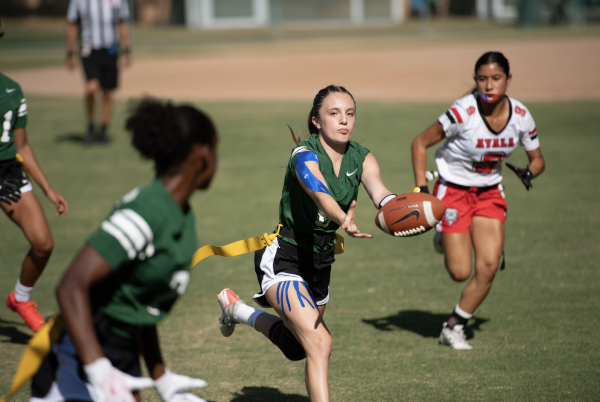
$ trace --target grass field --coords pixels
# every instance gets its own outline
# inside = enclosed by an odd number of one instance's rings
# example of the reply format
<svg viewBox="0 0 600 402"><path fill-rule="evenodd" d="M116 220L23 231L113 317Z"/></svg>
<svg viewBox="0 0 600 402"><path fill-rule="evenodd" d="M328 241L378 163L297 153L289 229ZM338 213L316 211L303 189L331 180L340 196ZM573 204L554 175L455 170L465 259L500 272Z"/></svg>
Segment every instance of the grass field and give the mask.
<svg viewBox="0 0 600 402"><path fill-rule="evenodd" d="M339 256L332 273L331 298L325 317L335 342L329 371L332 401L597 401L600 397L600 263L600 193L595 185L600 138L596 135L599 103L528 104L537 124L547 169L528 193L509 171L504 177L510 216L506 228L506 270L499 273L491 293L467 329L473 351L456 351L437 344L440 325L457 301L463 285L452 283L443 266L443 257L432 251L431 234L400 240L379 232L373 223L375 212L363 190L358 198L357 223L361 230L375 234L374 240L347 240L345 254ZM302 362L288 362L271 343L247 327L238 328L232 338L224 339L218 329L219 308L214 295L228 286L248 301L257 290L252 254L233 258L212 257L195 268L189 288L160 329L164 357L173 371L206 379L210 386L196 393L209 401L306 401ZM56 244L52 258L33 295L43 315L49 316L58 309L53 293L58 279L87 236L100 223L114 201L134 187L152 180L152 165L139 159L122 128L127 104L117 103L110 145L85 148L79 142L84 124L79 100L29 97L29 137L41 164L54 187L68 198L72 212L64 219L53 218L51 205L36 188L45 208ZM285 123L297 129L303 124L309 103L273 103L201 104L213 117L220 131L220 158L217 176L209 192L195 194L193 201L200 244L222 244L270 231L277 223L277 209L285 166L292 144ZM359 103L355 140L370 148L381 164L383 180L393 191L406 192L413 190L409 145L414 136L437 118L447 105L367 104ZM0 394L6 394L18 360L31 333L7 308L0 308ZM13 287L28 246L20 231L5 217L0 217L0 296L5 297ZM511 160L517 167L526 165L526 154L519 148ZM144 400L158 401L155 391L143 391ZM23 390L14 400L25 401L29 394Z"/></svg>

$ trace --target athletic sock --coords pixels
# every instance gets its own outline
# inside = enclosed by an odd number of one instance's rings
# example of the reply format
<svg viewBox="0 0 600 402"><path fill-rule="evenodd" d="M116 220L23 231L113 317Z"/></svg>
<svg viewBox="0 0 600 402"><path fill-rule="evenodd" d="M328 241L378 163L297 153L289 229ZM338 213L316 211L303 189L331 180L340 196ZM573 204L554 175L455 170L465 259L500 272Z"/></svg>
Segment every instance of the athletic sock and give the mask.
<svg viewBox="0 0 600 402"><path fill-rule="evenodd" d="M473 315L468 313L463 310L457 305L454 310L450 317L447 321L448 327L452 328L456 325L461 325L466 328L468 321Z"/></svg>
<svg viewBox="0 0 600 402"><path fill-rule="evenodd" d="M20 280L18 280L17 284L15 287L15 297L16 301L21 302L26 302L30 300L30 295L33 289L33 287L27 287L21 284Z"/></svg>
<svg viewBox="0 0 600 402"><path fill-rule="evenodd" d="M257 317L261 314L265 313L264 311L256 309L247 305L243 303L239 303L239 304L235 310L234 317L233 317L236 322L248 325L255 329L255 322Z"/></svg>

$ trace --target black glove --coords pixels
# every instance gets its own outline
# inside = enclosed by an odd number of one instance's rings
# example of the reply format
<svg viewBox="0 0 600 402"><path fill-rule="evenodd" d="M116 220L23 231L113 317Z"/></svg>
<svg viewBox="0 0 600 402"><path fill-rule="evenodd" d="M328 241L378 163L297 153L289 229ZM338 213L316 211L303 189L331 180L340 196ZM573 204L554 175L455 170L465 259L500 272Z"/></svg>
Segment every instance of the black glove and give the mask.
<svg viewBox="0 0 600 402"><path fill-rule="evenodd" d="M21 199L20 186L20 180L11 179L7 179L1 183L0 188L0 201L7 203L8 205L12 205L13 202L16 203Z"/></svg>
<svg viewBox="0 0 600 402"><path fill-rule="evenodd" d="M510 163L506 162L506 166L514 172L521 180L525 186L527 190L528 190L533 187L531 183L531 181L533 177L532 173L528 168L528 166L524 169L516 167Z"/></svg>
<svg viewBox="0 0 600 402"><path fill-rule="evenodd" d="M424 186L420 186L419 188L421 193L423 193L430 194L428 188L428 186L426 185Z"/></svg>

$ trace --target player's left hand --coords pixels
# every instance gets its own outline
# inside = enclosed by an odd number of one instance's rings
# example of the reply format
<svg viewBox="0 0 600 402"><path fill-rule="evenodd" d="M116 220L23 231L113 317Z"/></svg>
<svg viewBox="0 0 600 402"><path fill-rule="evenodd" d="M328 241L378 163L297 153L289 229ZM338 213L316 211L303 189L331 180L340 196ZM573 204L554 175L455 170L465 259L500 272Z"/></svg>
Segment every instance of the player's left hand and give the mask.
<svg viewBox="0 0 600 402"><path fill-rule="evenodd" d="M506 166L514 172L520 178L527 190L528 190L533 187L531 183L533 176L532 172L529 170L528 166L524 169L516 167L510 163L506 162Z"/></svg>
<svg viewBox="0 0 600 402"><path fill-rule="evenodd" d="M348 211L343 222L342 223L341 227L350 237L359 238L372 238L372 235L360 232L356 226L355 221L355 216L354 212L356 204L356 201L352 201Z"/></svg>
<svg viewBox="0 0 600 402"><path fill-rule="evenodd" d="M207 385L206 381L200 379L187 377L187 376L176 374L165 368L165 373L155 381L155 388L163 402L206 402L205 400L184 390L192 388L202 388Z"/></svg>
<svg viewBox="0 0 600 402"><path fill-rule="evenodd" d="M54 216L59 216L61 217L67 214L69 210L69 206L65 198L60 194L51 188L46 193L47 198L54 204L57 210Z"/></svg>

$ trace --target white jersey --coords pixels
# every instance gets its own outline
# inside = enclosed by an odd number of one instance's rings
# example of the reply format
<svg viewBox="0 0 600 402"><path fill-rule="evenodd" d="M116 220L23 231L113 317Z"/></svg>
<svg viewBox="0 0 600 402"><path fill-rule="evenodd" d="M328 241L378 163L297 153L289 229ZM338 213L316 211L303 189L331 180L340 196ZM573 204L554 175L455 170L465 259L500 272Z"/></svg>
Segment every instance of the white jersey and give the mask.
<svg viewBox="0 0 600 402"><path fill-rule="evenodd" d="M127 0L71 0L69 4L67 16L67 21L71 23L80 23L81 35L81 46L84 48L97 49L108 48L119 43L119 23L128 21L130 17L129 5Z"/></svg>
<svg viewBox="0 0 600 402"><path fill-rule="evenodd" d="M442 147L435 152L435 158L440 177L449 182L464 186L473 186L482 187L495 185L501 182L502 160L506 159L516 148L520 143L527 152L539 148L539 143L535 123L531 115L524 105L517 100L506 97L510 105L510 114L507 124L500 132L496 132L490 127L478 108L477 94L470 94L454 102L452 106L443 114L438 119L442 125L447 139Z"/></svg>

